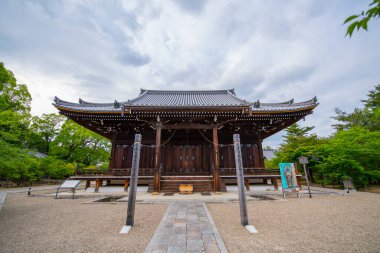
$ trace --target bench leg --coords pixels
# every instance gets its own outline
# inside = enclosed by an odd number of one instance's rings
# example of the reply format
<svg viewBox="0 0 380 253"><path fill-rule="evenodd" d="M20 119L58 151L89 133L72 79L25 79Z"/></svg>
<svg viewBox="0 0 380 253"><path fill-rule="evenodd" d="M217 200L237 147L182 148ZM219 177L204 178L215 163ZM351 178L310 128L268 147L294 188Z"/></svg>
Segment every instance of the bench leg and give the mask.
<svg viewBox="0 0 380 253"><path fill-rule="evenodd" d="M263 184L267 184L268 183L267 179L263 179Z"/></svg>
<svg viewBox="0 0 380 253"><path fill-rule="evenodd" d="M95 186L95 192L98 192L100 187L101 181L100 179L96 179Z"/></svg>
<svg viewBox="0 0 380 253"><path fill-rule="evenodd" d="M90 187L90 180L86 180L86 183L85 190L88 190L86 189Z"/></svg>
<svg viewBox="0 0 380 253"><path fill-rule="evenodd" d="M107 180L106 182L106 186L110 186L111 184L111 180Z"/></svg>
<svg viewBox="0 0 380 253"><path fill-rule="evenodd" d="M128 190L129 185L129 181L127 178L124 183L124 192L127 192Z"/></svg>
<svg viewBox="0 0 380 253"><path fill-rule="evenodd" d="M246 191L250 191L249 178L245 178L244 181L245 179L245 183Z"/></svg>
<svg viewBox="0 0 380 253"><path fill-rule="evenodd" d="M301 180L300 182L300 177L296 177L297 184L299 187L299 189L302 189Z"/></svg>
<svg viewBox="0 0 380 253"><path fill-rule="evenodd" d="M273 180L274 189L276 190L280 189L278 187L278 180L279 179L275 178L271 180Z"/></svg>

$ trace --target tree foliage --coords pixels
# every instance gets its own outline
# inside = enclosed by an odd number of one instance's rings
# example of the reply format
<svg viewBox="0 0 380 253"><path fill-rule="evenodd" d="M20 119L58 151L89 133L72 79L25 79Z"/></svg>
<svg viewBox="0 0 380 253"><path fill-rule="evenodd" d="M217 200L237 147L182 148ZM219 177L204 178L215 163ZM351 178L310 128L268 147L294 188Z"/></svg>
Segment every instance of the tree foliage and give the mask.
<svg viewBox="0 0 380 253"><path fill-rule="evenodd" d="M324 185L341 184L342 179L351 177L356 185L360 187L373 183L380 183L380 133L378 111L380 107L379 96L380 98L380 87L378 84L374 89L369 92L367 99L362 101L364 105L363 109L356 108L353 113L346 113L337 109L337 116L333 117L339 122L333 126L337 129L337 132L328 138L321 138L313 134L307 133L313 128L309 127L301 127L295 124L288 128L284 137L284 143L280 146L275 158L269 161L269 166L278 166L278 162L293 162L297 164L299 156L305 156L309 157L309 167L313 181Z"/></svg>
<svg viewBox="0 0 380 253"><path fill-rule="evenodd" d="M370 91L366 100L362 100L365 108L360 109L356 107L352 113L347 113L336 107L336 114L333 118L338 121L338 122L332 126L337 130L347 130L353 127L359 126L373 131L380 131L380 85L376 85L373 90Z"/></svg>
<svg viewBox="0 0 380 253"><path fill-rule="evenodd" d="M356 30L363 29L367 31L368 29L368 25L367 25L370 20L375 19L380 17L380 0L373 0L373 2L368 6L372 7L365 11L362 11L361 14L355 15L353 15L347 18L344 22L344 24L349 23L351 23L350 24L347 29L346 36L348 35L351 37L356 28Z"/></svg>
<svg viewBox="0 0 380 253"><path fill-rule="evenodd" d="M1 62L0 65L0 180L10 180L15 182L19 185L25 182L32 182L37 181L43 178L56 179L61 179L73 174L78 164L84 167L95 167L99 164L108 162L109 150L109 142L102 137L72 122L57 114L44 114L41 116L30 117L30 112L31 96L26 85L18 84L16 79L11 71L7 70ZM36 151L44 153L49 156L43 158L39 158L35 156Z"/></svg>
<svg viewBox="0 0 380 253"><path fill-rule="evenodd" d="M81 126L70 120L68 120L63 124L62 129L52 144L51 154L64 160L68 162L78 162L82 163L86 165L97 164L103 162L107 160L109 156L110 144L108 140L101 136L88 130Z"/></svg>
<svg viewBox="0 0 380 253"><path fill-rule="evenodd" d="M32 123L30 127L31 131L29 137L29 146L36 148L40 152L47 154L49 153L50 146L52 141L56 138L60 131L63 123L66 120L63 116L52 113L50 114L43 114L41 117L35 116L32 119Z"/></svg>

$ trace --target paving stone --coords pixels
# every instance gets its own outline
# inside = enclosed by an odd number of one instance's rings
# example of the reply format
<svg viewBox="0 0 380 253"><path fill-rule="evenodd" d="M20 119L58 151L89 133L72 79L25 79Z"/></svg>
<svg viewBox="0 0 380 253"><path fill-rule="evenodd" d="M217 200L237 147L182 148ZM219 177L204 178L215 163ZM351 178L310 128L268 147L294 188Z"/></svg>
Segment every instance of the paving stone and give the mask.
<svg viewBox="0 0 380 253"><path fill-rule="evenodd" d="M186 247L186 234L174 234L176 235L172 235L170 239L169 246L170 247Z"/></svg>
<svg viewBox="0 0 380 253"><path fill-rule="evenodd" d="M187 234L187 240L202 240L202 233L199 231L188 231Z"/></svg>
<svg viewBox="0 0 380 253"><path fill-rule="evenodd" d="M187 221L186 217L182 218L176 218L175 221L177 223L186 223Z"/></svg>
<svg viewBox="0 0 380 253"><path fill-rule="evenodd" d="M175 234L186 234L187 230L186 227L186 223L177 223L179 224L175 224L175 226L173 228L172 233Z"/></svg>
<svg viewBox="0 0 380 253"><path fill-rule="evenodd" d="M184 253L186 252L186 248L184 247L169 247L167 253Z"/></svg>
<svg viewBox="0 0 380 253"><path fill-rule="evenodd" d="M202 239L205 245L208 244L216 244L216 241L214 235L210 233L202 233Z"/></svg>
<svg viewBox="0 0 380 253"><path fill-rule="evenodd" d="M170 239L170 235L165 235L159 234L161 235L154 236L153 241L154 239L154 243L155 245L160 244L160 245L165 244L169 244Z"/></svg>
<svg viewBox="0 0 380 253"><path fill-rule="evenodd" d="M207 253L220 253L220 250L217 244L215 243L211 244L206 244L204 245L205 251Z"/></svg>
<svg viewBox="0 0 380 253"><path fill-rule="evenodd" d="M155 246L154 244L152 251L155 252L166 252L168 249L168 244L156 244Z"/></svg>
<svg viewBox="0 0 380 253"><path fill-rule="evenodd" d="M187 227L187 231L190 232L190 231L201 232L201 228L200 224L188 224Z"/></svg>
<svg viewBox="0 0 380 253"><path fill-rule="evenodd" d="M196 215L192 215L188 214L187 216L187 220L194 220L198 219L198 216Z"/></svg>
<svg viewBox="0 0 380 253"><path fill-rule="evenodd" d="M203 241L201 240L187 240L186 249L188 251L203 251L204 249Z"/></svg>
<svg viewBox="0 0 380 253"><path fill-rule="evenodd" d="M186 202L177 202L170 205L154 235L147 247L145 251L146 253L157 252L173 252L177 253L184 252L207 252L211 253L218 252L227 252L219 234L214 224L205 204L201 202Z"/></svg>

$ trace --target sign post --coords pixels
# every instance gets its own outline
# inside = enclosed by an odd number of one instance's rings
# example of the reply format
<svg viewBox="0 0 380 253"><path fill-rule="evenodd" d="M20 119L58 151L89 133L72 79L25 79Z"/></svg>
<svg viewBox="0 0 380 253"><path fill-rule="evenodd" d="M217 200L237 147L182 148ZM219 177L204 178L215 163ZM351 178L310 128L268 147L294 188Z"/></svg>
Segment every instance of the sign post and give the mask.
<svg viewBox="0 0 380 253"><path fill-rule="evenodd" d="M240 135L238 134L234 134L233 137L234 145L235 157L236 169L238 188L238 189L240 208L241 225L246 226L248 225L248 219L246 201L245 191L244 180L243 166L242 161L242 157L240 143Z"/></svg>
<svg viewBox="0 0 380 253"><path fill-rule="evenodd" d="M303 156L301 157L299 157L299 163L302 164L304 169L306 181L307 183L309 195L310 198L312 198L310 188L308 177L307 171L306 169L306 165L308 162L308 158Z"/></svg>
<svg viewBox="0 0 380 253"><path fill-rule="evenodd" d="M130 227L134 225L134 215L136 198L137 186L138 177L139 163L140 158L141 142L141 138L142 140L141 134L136 134L135 136L135 140L133 148L132 166L131 171L131 179L129 191L128 205L128 209L126 225Z"/></svg>

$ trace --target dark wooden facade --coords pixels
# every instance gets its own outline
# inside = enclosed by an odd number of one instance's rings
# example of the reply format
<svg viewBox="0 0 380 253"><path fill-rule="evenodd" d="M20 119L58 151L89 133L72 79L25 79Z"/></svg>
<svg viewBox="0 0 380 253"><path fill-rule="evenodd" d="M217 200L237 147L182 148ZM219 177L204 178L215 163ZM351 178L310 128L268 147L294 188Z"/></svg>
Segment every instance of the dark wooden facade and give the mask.
<svg viewBox="0 0 380 253"><path fill-rule="evenodd" d="M70 103L56 98L54 105L65 115L79 124L110 139L112 143L112 148L109 167L112 174L118 176L126 176L130 174L134 136L137 132L142 134L142 145L140 160L140 175L150 176L154 178L152 183L154 191L160 191L162 178L173 176L210 176L213 180L213 190L221 190L221 176L234 170L235 166L232 136L235 132L240 134L242 146L243 164L245 169L264 168L262 145L263 139L283 129L310 114L317 105L316 99L300 103L295 103L291 100L283 103L269 103L251 102L238 98L233 90L205 91L162 91L142 90L137 98L120 103L116 102L106 104L90 103L82 100L78 103Z"/></svg>

